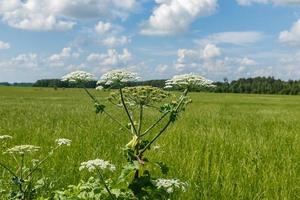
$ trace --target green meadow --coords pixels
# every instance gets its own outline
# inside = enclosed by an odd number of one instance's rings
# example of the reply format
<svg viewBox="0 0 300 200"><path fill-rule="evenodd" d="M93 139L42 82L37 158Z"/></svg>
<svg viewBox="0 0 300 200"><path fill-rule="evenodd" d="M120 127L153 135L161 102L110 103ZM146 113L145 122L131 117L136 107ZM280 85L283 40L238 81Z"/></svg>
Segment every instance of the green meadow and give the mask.
<svg viewBox="0 0 300 200"><path fill-rule="evenodd" d="M171 168L168 176L161 176L157 170L157 175L166 178L176 178L189 183L188 190L177 198L184 200L213 199L260 199L281 200L300 199L300 96L236 94L190 93L193 103L188 106L187 110L180 115L179 122L172 125L157 143L160 148L145 155L152 160L162 160ZM7 87L0 87L0 135L8 134L14 137L9 146L24 144L32 144L42 147L41 151L38 155L46 155L57 138L67 138L72 140L72 146L64 148L57 152L45 165L39 173L44 176L49 178L44 194L50 195L48 191L63 188L70 184L77 184L79 180L87 178L87 173L78 171L81 162L97 158L108 160L115 164L118 172L124 163L122 148L131 138L127 132L121 130L104 115L96 115L93 104L88 96L80 89L27 88ZM109 93L90 90L100 100L104 101ZM14 162L6 155L0 154L0 160L5 163L14 166ZM154 114L149 109L148 114L149 124L156 119ZM9 175L0 168L0 179L5 179ZM112 114L118 114L114 107L108 107L107 110Z"/></svg>

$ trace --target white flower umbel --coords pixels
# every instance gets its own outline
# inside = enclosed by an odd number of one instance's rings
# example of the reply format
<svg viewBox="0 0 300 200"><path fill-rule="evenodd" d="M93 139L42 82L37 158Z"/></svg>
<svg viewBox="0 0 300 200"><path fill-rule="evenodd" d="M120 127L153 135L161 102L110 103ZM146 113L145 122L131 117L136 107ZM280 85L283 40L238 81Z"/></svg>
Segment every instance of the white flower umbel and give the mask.
<svg viewBox="0 0 300 200"><path fill-rule="evenodd" d="M115 166L116 165L111 164L107 161L105 161L101 159L94 159L96 160L91 160L84 162L82 162L80 167L79 169L80 171L84 169L86 169L91 172L97 169L103 170L107 170L114 171L116 169Z"/></svg>
<svg viewBox="0 0 300 200"><path fill-rule="evenodd" d="M12 136L8 135L0 135L0 141L2 141L12 139Z"/></svg>
<svg viewBox="0 0 300 200"><path fill-rule="evenodd" d="M76 71L72 72L62 77L62 81L77 82L77 83L80 82L86 82L94 80L95 78L93 74L83 71Z"/></svg>
<svg viewBox="0 0 300 200"><path fill-rule="evenodd" d="M199 75L192 73L189 74L177 75L172 78L171 79L166 81L165 86L166 84L165 88L175 88L184 89L186 88L193 89L207 87L214 87L214 86L211 81Z"/></svg>
<svg viewBox="0 0 300 200"><path fill-rule="evenodd" d="M60 139L56 139L55 142L58 144L56 145L62 146L63 145L70 146L71 144L71 140L63 138L58 138Z"/></svg>
<svg viewBox="0 0 300 200"><path fill-rule="evenodd" d="M12 154L16 154L23 155L28 153L32 153L36 152L40 150L40 147L31 145L21 145L13 147L9 149L4 153Z"/></svg>
<svg viewBox="0 0 300 200"><path fill-rule="evenodd" d="M98 82L97 83L98 85L103 84L107 85L120 84L130 82L134 82L139 80L141 78L137 77L137 74L126 70L113 70L109 72L108 72L102 76Z"/></svg>
<svg viewBox="0 0 300 200"><path fill-rule="evenodd" d="M102 86L98 86L97 85L96 90L100 91L104 89L104 87Z"/></svg>
<svg viewBox="0 0 300 200"><path fill-rule="evenodd" d="M168 193L172 193L177 189L181 189L182 191L186 191L186 186L187 184L178 180L179 179L158 179L155 181L155 185L158 189L162 189L164 190Z"/></svg>

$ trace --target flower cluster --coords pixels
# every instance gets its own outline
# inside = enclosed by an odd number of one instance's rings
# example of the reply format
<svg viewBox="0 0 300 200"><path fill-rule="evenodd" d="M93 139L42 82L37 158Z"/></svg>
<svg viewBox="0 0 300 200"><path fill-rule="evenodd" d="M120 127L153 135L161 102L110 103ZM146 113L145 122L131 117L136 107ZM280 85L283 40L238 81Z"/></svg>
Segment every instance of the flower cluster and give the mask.
<svg viewBox="0 0 300 200"><path fill-rule="evenodd" d="M206 87L214 87L214 86L211 81L201 76L196 74L191 73L189 74L177 75L175 76L171 79L166 81L166 85L165 88L173 88L186 89L184 88L194 89Z"/></svg>
<svg viewBox="0 0 300 200"><path fill-rule="evenodd" d="M182 191L186 191L186 189L187 183L179 181L178 179L158 179L155 181L155 185L158 189L162 189L164 190L168 193L172 193L177 189L181 189Z"/></svg>
<svg viewBox="0 0 300 200"><path fill-rule="evenodd" d="M98 85L103 84L107 85L120 84L130 82L134 82L140 79L141 78L137 77L137 74L129 71L123 70L111 70L113 71L108 72L102 76L98 82L97 83Z"/></svg>
<svg viewBox="0 0 300 200"><path fill-rule="evenodd" d="M4 141L10 139L12 139L12 136L8 135L0 135L0 141Z"/></svg>
<svg viewBox="0 0 300 200"><path fill-rule="evenodd" d="M5 153L14 154L24 155L24 154L28 153L32 153L36 152L40 150L40 147L31 145L18 145L20 146L16 146L7 150Z"/></svg>
<svg viewBox="0 0 300 200"><path fill-rule="evenodd" d="M56 145L62 146L63 145L70 146L71 144L71 140L63 138L58 138L60 139L56 139L55 142L58 144Z"/></svg>
<svg viewBox="0 0 300 200"><path fill-rule="evenodd" d="M91 172L97 169L105 170L106 169L112 171L114 171L116 169L114 165L109 163L108 161L105 161L101 159L94 159L96 160L91 160L84 162L82 162L80 167L79 169L80 171L84 169L86 169Z"/></svg>
<svg viewBox="0 0 300 200"><path fill-rule="evenodd" d="M72 72L62 77L62 81L76 82L77 83L82 82L86 82L94 80L94 75L84 71L75 71L73 72Z"/></svg>
<svg viewBox="0 0 300 200"><path fill-rule="evenodd" d="M132 106L140 105L145 106L150 105L155 102L161 102L161 101L169 96L169 93L159 88L148 86L139 86L135 87L127 87L123 89L123 95L126 103ZM120 101L120 96L118 92L113 92L108 99L110 101L115 104L119 104L121 100Z"/></svg>

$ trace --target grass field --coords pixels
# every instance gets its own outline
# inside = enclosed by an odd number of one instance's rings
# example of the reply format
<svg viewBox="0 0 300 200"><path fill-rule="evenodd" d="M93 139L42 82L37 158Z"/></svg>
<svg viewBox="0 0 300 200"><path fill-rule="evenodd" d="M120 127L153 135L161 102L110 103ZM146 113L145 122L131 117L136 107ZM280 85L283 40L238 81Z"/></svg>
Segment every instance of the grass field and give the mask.
<svg viewBox="0 0 300 200"><path fill-rule="evenodd" d="M161 147L159 151L147 155L152 160L164 160L170 167L169 177L175 177L189 182L189 190L177 198L190 200L199 199L276 199L280 200L289 199L300 199L300 96L221 94L194 93L190 95L194 101L180 117L180 122L170 127L167 132L158 142ZM42 152L46 153L56 138L66 137L72 140L72 147L65 148L53 156L45 166L43 174L53 180L54 188L60 188L71 184L75 184L86 175L77 171L81 162L99 157L110 161L120 167L124 164L124 160L121 149L130 139L126 132L120 132L119 128L112 123L104 116L94 114L93 104L83 91L79 89L54 90L54 89L0 87L0 135L7 134L14 136L13 144L33 144L43 147ZM107 93L93 91L100 99L104 99ZM1 155L0 159L9 162L5 156ZM4 176L2 170L0 168L0 175ZM149 112L149 117L153 116Z"/></svg>

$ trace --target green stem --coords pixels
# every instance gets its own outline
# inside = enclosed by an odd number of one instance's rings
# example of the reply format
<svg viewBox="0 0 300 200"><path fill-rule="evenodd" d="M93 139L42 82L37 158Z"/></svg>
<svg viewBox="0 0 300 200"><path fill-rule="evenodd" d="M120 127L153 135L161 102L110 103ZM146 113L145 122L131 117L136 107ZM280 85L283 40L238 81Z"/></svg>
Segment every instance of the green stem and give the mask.
<svg viewBox="0 0 300 200"><path fill-rule="evenodd" d="M151 145L155 142L168 127L171 124L172 120L171 118L170 118L167 123L159 132L144 148L140 151L139 156L143 154L148 148ZM185 89L183 93L180 98L180 101L174 111L171 112L171 116L174 113L178 112L179 108L181 107L185 97L187 95L188 91L188 89Z"/></svg>
<svg viewBox="0 0 300 200"><path fill-rule="evenodd" d="M169 111L168 111L165 113L154 123L142 134L139 136L142 137L144 136L150 131L162 120L171 112Z"/></svg>
<svg viewBox="0 0 300 200"><path fill-rule="evenodd" d="M23 173L24 159L24 154L22 154L21 157L21 161L20 174L20 178L22 181L23 177Z"/></svg>
<svg viewBox="0 0 300 200"><path fill-rule="evenodd" d="M142 155L147 149L147 148L155 142L157 138L159 138L162 133L167 129L170 124L171 124L172 120L170 119L167 123L163 128L164 129L161 129L159 133L151 140L152 141L148 143L142 150L143 151L140 151L139 155Z"/></svg>
<svg viewBox="0 0 300 200"><path fill-rule="evenodd" d="M129 118L130 122L131 125L134 131L135 135L138 135L138 133L135 126L131 116L125 102L122 90L122 88L119 89L119 90L121 98L121 101L123 106L128 118Z"/></svg>
<svg viewBox="0 0 300 200"><path fill-rule="evenodd" d="M115 200L116 199L113 195L108 187L102 174L98 168L97 171L99 175L100 179L102 182L105 188L109 194L111 198L111 199Z"/></svg>
<svg viewBox="0 0 300 200"><path fill-rule="evenodd" d="M138 136L142 135L141 134L142 125L143 117L143 105L140 105L140 113L139 117L138 132Z"/></svg>
<svg viewBox="0 0 300 200"><path fill-rule="evenodd" d="M126 127L118 120L114 117L104 110L103 112L111 119L124 129L128 131L130 133L132 132ZM84 87L85 92L88 94L88 95L95 103L100 104L100 103L88 90Z"/></svg>

